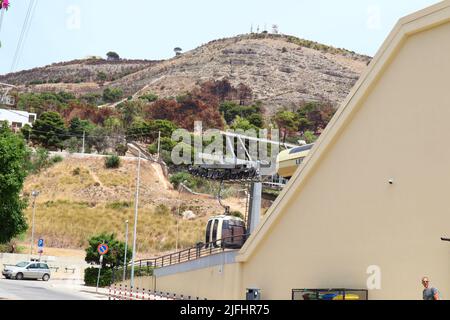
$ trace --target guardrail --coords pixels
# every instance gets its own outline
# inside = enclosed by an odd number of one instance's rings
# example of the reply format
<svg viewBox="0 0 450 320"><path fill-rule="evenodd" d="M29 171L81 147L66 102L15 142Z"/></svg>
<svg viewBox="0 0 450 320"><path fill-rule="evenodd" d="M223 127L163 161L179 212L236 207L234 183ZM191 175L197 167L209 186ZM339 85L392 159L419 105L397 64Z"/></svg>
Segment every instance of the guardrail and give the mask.
<svg viewBox="0 0 450 320"><path fill-rule="evenodd" d="M197 297L188 296L173 294L165 292L160 291L148 290L144 288L129 288L125 285L114 285L114 284L109 287L108 292L108 300L169 300L173 301L178 300L208 300Z"/></svg>
<svg viewBox="0 0 450 320"><path fill-rule="evenodd" d="M145 259L134 262L134 268L138 267L143 268L147 267L158 268L166 267L187 262L231 250L239 250L243 245L230 245L232 243L239 241L243 244L249 236L249 234L244 234L242 235L228 237L208 243L200 243L196 246L174 253L151 259ZM131 267L131 263L127 266Z"/></svg>

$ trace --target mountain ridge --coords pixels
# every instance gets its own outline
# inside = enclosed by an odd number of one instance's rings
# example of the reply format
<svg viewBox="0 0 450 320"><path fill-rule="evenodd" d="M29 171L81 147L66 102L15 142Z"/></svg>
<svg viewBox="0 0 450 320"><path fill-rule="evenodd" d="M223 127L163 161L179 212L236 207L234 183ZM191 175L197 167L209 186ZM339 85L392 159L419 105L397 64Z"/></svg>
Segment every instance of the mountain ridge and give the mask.
<svg viewBox="0 0 450 320"><path fill-rule="evenodd" d="M370 61L370 57L347 50L333 47L287 35L262 33L241 35L211 41L185 53L166 60L120 60L116 61L89 59L55 63L51 65L1 76L0 81L19 85L19 92L69 91L79 95L94 93L100 93L107 87L121 88L127 97L139 94L153 93L161 97L172 97L191 90L205 81L226 79L236 86L243 82L252 89L255 100L260 100L270 111L297 105L309 101L327 101L336 106L345 98Z"/></svg>

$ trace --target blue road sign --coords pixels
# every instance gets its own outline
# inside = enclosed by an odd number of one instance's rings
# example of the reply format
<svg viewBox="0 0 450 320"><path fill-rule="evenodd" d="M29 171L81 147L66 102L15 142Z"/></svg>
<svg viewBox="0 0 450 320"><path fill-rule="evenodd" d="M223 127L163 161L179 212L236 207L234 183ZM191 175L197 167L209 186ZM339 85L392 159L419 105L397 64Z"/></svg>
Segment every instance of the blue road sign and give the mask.
<svg viewBox="0 0 450 320"><path fill-rule="evenodd" d="M44 246L44 239L39 239L38 243L38 247L41 248L45 247Z"/></svg>
<svg viewBox="0 0 450 320"><path fill-rule="evenodd" d="M98 247L98 252L100 255L104 255L108 253L109 249L108 245L104 244L100 244Z"/></svg>

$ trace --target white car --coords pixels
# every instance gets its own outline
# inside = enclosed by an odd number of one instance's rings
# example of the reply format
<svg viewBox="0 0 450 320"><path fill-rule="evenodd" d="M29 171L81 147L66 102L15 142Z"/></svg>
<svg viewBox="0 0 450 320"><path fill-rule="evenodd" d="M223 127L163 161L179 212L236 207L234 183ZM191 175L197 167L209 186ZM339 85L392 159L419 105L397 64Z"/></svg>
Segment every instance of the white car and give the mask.
<svg viewBox="0 0 450 320"><path fill-rule="evenodd" d="M51 273L49 268L46 263L36 262L21 262L14 266L6 266L2 273L5 278L10 279L22 280L25 279L35 279L39 280L41 279L44 281L49 281Z"/></svg>

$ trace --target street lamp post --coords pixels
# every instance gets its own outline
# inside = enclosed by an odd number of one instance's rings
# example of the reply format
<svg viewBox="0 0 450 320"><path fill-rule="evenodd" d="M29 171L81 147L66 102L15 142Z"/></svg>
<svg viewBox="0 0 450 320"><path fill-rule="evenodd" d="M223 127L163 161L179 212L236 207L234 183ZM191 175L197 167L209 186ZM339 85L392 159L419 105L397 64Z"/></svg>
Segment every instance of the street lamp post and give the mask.
<svg viewBox="0 0 450 320"><path fill-rule="evenodd" d="M33 254L34 236L34 227L35 215L36 199L39 194L39 192L37 191L33 191L31 195L33 196L33 203L32 208L33 206L32 213L32 231L30 247L30 261Z"/></svg>
<svg viewBox="0 0 450 320"><path fill-rule="evenodd" d="M125 246L124 263L123 281L124 283L126 279L127 263L127 258L128 242L128 238L129 230L128 232L129 221L127 220L125 221L126 227L126 239Z"/></svg>
<svg viewBox="0 0 450 320"><path fill-rule="evenodd" d="M140 181L141 156L141 150L130 144L129 145L129 146L139 151L139 155L137 173L137 183L136 185L135 204L134 229L133 240L133 246L132 255L131 268L130 287L134 289L134 267L136 255L136 242L137 230L138 212Z"/></svg>
<svg viewBox="0 0 450 320"><path fill-rule="evenodd" d="M179 194L178 199L178 207L177 222L176 242L176 252L178 251L179 241L179 222L180 216L181 198L181 187L186 184L187 184L187 180L185 180L179 185L178 190Z"/></svg>

